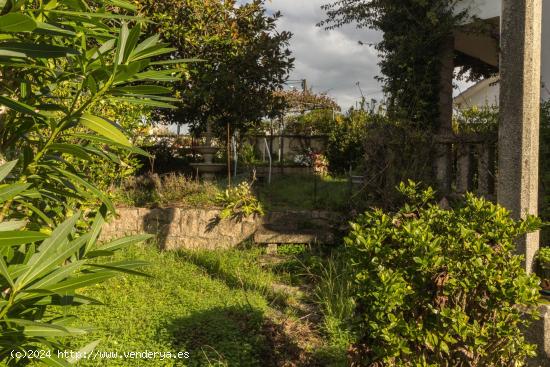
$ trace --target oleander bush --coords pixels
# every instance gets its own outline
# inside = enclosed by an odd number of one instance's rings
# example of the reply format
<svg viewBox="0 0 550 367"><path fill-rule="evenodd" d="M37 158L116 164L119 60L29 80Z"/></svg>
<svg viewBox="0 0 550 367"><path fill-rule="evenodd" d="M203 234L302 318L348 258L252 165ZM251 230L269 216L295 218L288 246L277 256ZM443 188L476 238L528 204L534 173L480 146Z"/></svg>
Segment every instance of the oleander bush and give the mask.
<svg viewBox="0 0 550 367"><path fill-rule="evenodd" d="M536 217L529 217L522 221L514 221L506 209L468 193L463 202L448 210L441 207L434 201L434 192L430 189L422 191L416 183L400 184L399 190L408 200L397 212L390 213L379 210L368 211L356 219L349 235L345 240L355 281L355 296L356 306L353 326L358 338L350 352L354 366L521 366L526 357L534 354L535 347L526 341L522 331L536 316L536 308L539 298L538 278L525 272L522 263L522 257L515 254L514 240L520 235L539 229L541 222Z"/></svg>
<svg viewBox="0 0 550 367"><path fill-rule="evenodd" d="M11 367L40 363L56 366L68 366L69 362L57 356L55 351L64 349L67 338L87 332L67 313L55 318L49 317L47 311L53 306L75 306L99 302L80 293L82 288L102 282L123 272L137 274L145 262L138 260L110 261L109 257L123 247L144 240L150 236L134 236L99 245L97 241L103 222L116 212L112 201L102 189L119 176L113 166L125 169L133 154L146 154L133 146L124 128L112 119L114 110L108 106L128 104L171 109L171 90L157 83L180 79L182 60L161 60L173 51L155 35L150 37L142 33L143 17L135 16L136 6L123 0L87 0L15 1L0 1L0 351L0 363ZM45 351L40 361L27 351ZM98 342L93 342L83 348L89 352Z"/></svg>

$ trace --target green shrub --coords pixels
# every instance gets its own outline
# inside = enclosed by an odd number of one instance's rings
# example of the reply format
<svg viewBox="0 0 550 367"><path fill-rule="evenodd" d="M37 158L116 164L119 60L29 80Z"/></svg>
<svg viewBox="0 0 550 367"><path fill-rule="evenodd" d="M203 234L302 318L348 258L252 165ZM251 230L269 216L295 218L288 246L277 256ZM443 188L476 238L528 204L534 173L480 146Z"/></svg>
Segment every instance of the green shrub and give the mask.
<svg viewBox="0 0 550 367"><path fill-rule="evenodd" d="M364 158L365 150L363 142L367 133L367 127L369 122L373 119L373 115L365 111L352 109L344 116L338 116L334 122L330 126L327 145L326 154L329 164L329 171L334 174L342 174L346 173L351 169L356 169L361 166Z"/></svg>
<svg viewBox="0 0 550 367"><path fill-rule="evenodd" d="M240 147L238 154L238 160L239 164L243 166L248 167L258 162L258 160L255 153L254 146L252 145L248 142L244 142Z"/></svg>
<svg viewBox="0 0 550 367"><path fill-rule="evenodd" d="M497 106L490 106L486 105L481 107L475 106L457 111L453 117L453 130L457 133L496 133L498 128L499 110Z"/></svg>
<svg viewBox="0 0 550 367"><path fill-rule="evenodd" d="M223 208L220 214L220 219L224 219L231 218L239 220L252 215L264 215L263 207L252 191L251 187L246 181L237 186L226 190L224 192L217 195L216 199L219 204L223 206Z"/></svg>
<svg viewBox="0 0 550 367"><path fill-rule="evenodd" d="M104 281L124 272L136 273L145 262L132 260L112 262L101 257L110 256L123 247L147 239L148 235L122 238L99 247L97 241L103 223L116 209L102 189L114 180L129 174L132 153L145 153L134 146L119 123L110 119L116 115L110 106L130 103L140 106L172 108L171 89L159 86L151 82L179 80L181 60L170 60L176 69L156 69L152 57L159 61L173 51L156 36L148 37L141 30L142 17L134 15L136 6L119 0L114 8L111 1L56 0L43 4L32 0L17 1L0 1L0 54L0 132L0 329L0 363L11 367L42 363L55 366L67 366L69 362L57 356L56 350L65 350L66 338L87 332L67 312L58 318L50 318L46 312L54 306L76 306L98 302L79 294L81 289ZM84 348L91 350L98 343L93 343ZM129 171L114 170L115 165Z"/></svg>
<svg viewBox="0 0 550 367"><path fill-rule="evenodd" d="M397 213L386 213L381 210L370 211L358 217L345 241L351 257L351 266L356 282L356 311L353 326L359 336L350 353L358 366L520 366L527 356L534 354L534 347L525 341L522 330L536 315L536 306L539 300L538 281L536 275L526 275L522 265L522 257L514 254L514 238L539 228L541 222L533 216L519 222L514 221L507 210L470 194L466 195L465 201L451 210L444 210L432 201L435 193L431 190L419 191L417 185L410 181L409 185L400 184L400 190L409 200Z"/></svg>
<svg viewBox="0 0 550 367"><path fill-rule="evenodd" d="M542 280L542 285L545 289L549 288L550 284L549 285L550 279L550 248L546 247L547 248L542 248L538 251L536 259L537 274Z"/></svg>
<svg viewBox="0 0 550 367"><path fill-rule="evenodd" d="M537 255L537 262L539 267L546 269L550 269L550 248L544 248L540 249Z"/></svg>

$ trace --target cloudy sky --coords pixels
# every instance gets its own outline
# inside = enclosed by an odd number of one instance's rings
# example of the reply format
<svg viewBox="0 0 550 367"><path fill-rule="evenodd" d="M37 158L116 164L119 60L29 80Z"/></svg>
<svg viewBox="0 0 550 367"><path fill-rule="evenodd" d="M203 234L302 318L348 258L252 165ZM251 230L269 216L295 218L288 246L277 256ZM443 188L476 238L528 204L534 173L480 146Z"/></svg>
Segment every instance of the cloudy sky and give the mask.
<svg viewBox="0 0 550 367"><path fill-rule="evenodd" d="M358 40L366 44L377 42L381 36L375 32L363 29L359 30L352 26L329 31L316 27L317 23L325 18L325 13L319 6L331 2L330 0L271 0L266 3L269 12L280 11L283 15L278 24L280 30L287 30L293 33L290 47L295 58L295 67L289 79L307 79L308 86L313 88L314 92L327 92L331 96L336 99L343 109L347 109L360 99L361 94L356 83L359 82L364 95L368 99L381 97L380 86L374 77L379 74L376 51L367 45L359 45ZM290 84L298 88L301 84Z"/></svg>

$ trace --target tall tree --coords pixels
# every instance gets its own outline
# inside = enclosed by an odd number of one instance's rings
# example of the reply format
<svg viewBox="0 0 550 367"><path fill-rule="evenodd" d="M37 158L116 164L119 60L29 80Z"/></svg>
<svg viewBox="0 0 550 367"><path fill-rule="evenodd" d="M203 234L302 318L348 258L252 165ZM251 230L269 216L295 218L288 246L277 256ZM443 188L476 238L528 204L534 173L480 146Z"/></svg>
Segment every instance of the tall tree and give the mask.
<svg viewBox="0 0 550 367"><path fill-rule="evenodd" d="M166 122L190 124L192 129L203 131L209 121L213 124L214 131L225 131L229 124L234 129L245 129L268 115L277 113L281 104L278 96L272 92L282 88L294 63L287 45L292 34L285 31L280 32L276 31L276 23L281 13L267 15L263 0L256 0L239 6L236 0L147 0L142 2L142 11L157 22L152 31L159 34L178 49L173 57L182 58L197 58L202 60L193 64L187 71L187 77L177 85L182 99L178 109L173 111L162 111L162 116Z"/></svg>

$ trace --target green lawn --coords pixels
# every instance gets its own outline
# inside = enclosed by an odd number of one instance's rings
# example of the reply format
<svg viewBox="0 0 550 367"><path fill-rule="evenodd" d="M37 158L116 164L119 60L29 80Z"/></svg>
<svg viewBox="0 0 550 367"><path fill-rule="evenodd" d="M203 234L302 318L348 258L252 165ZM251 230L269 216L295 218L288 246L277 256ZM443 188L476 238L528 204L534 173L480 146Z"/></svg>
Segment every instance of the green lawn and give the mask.
<svg viewBox="0 0 550 367"><path fill-rule="evenodd" d="M345 210L349 205L349 186L347 178L320 177L313 175L289 175L287 176L274 176L270 186L266 183L262 185L259 191L260 200L269 208L276 209L286 208L312 210L310 209L335 210Z"/></svg>
<svg viewBox="0 0 550 367"><path fill-rule="evenodd" d="M84 324L96 327L92 332L78 339L69 341L74 351L94 340L102 340L95 350L109 352L151 351L156 352L189 352L189 359L171 360L104 359L82 361L79 365L88 366L278 366L288 362L293 366L343 366L344 349L332 348L317 329L310 329L300 321L301 312L294 305L299 302L300 295L293 295L272 285L287 278L259 265L260 249L249 249L212 252L160 252L151 245L141 245L116 256L146 259L152 264L144 270L152 277L143 277L126 274L95 287L87 289L85 294L100 300L106 305L88 305L55 311L78 315Z"/></svg>

